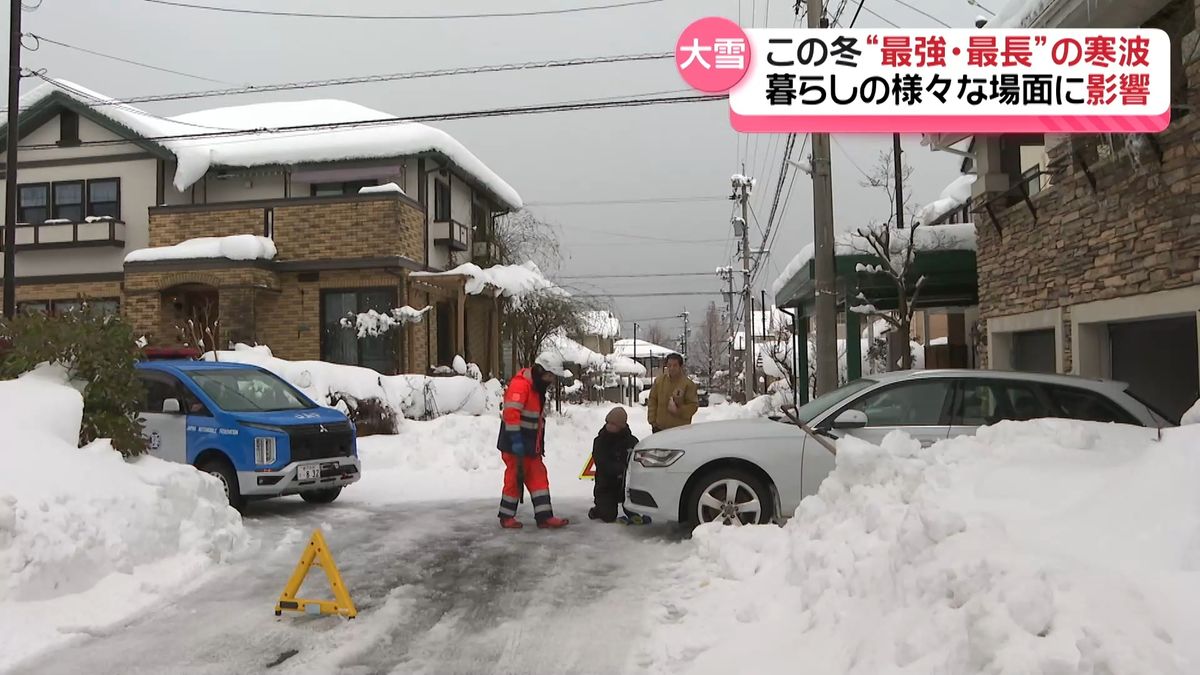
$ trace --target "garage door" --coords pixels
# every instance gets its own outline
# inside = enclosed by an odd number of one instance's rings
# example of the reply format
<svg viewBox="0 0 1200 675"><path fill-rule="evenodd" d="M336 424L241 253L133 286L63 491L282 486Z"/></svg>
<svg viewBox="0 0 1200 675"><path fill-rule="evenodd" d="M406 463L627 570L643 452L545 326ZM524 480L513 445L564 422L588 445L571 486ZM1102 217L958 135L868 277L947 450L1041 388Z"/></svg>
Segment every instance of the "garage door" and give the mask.
<svg viewBox="0 0 1200 675"><path fill-rule="evenodd" d="M1056 341L1054 329L1041 330L1016 332L1012 334L1012 365L1014 370L1025 372L1046 373L1056 373Z"/></svg>
<svg viewBox="0 0 1200 675"><path fill-rule="evenodd" d="M1110 324L1109 331L1112 360L1112 378L1129 384L1132 393L1177 421L1200 395L1200 381L1197 342L1197 325L1194 317L1177 318Z"/></svg>

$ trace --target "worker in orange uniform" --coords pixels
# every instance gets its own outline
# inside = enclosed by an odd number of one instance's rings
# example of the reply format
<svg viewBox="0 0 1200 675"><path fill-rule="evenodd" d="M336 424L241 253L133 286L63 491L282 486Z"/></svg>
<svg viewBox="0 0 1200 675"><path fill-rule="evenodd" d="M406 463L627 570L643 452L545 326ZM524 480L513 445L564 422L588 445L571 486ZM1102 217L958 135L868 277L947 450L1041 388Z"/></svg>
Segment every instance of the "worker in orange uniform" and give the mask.
<svg viewBox="0 0 1200 675"><path fill-rule="evenodd" d="M568 525L569 520L553 516L547 471L542 459L544 455L544 409L547 390L557 377L564 377L566 372L561 357L552 353L544 353L537 358L533 366L520 370L511 381L504 395L501 428L498 443L506 467L499 515L501 527L515 530L524 526L515 516L526 486L528 487L538 528L560 528Z"/></svg>

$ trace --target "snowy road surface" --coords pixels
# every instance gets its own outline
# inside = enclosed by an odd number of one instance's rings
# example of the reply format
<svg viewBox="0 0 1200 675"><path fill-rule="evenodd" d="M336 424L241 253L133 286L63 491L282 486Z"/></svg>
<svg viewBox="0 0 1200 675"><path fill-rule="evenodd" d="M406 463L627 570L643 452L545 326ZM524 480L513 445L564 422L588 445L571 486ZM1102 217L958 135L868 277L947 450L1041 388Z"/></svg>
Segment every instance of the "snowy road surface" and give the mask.
<svg viewBox="0 0 1200 675"><path fill-rule="evenodd" d="M565 531L540 531L533 527L527 504L523 508L526 530L500 531L494 517L496 499L461 502L424 502L382 507L341 504L320 508L292 499L254 505L245 523L255 538L255 549L240 562L223 568L199 588L158 609L100 635L85 636L14 671L18 673L348 673L615 673L637 668L632 646L644 599L651 594L654 567L688 552L677 529L596 524L586 520L588 501L575 497L556 500L556 511L574 521ZM311 531L322 526L360 614L356 620L290 614L274 618L274 605ZM322 573L314 567L301 597L331 598Z"/></svg>

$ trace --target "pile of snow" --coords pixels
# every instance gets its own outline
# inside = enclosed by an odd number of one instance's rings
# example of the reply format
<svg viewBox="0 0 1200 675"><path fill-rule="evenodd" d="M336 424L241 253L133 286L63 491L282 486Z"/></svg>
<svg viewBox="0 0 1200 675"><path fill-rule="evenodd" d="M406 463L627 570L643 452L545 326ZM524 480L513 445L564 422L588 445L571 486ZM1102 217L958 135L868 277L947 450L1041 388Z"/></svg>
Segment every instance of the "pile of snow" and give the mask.
<svg viewBox="0 0 1200 675"><path fill-rule="evenodd" d="M270 238L254 235L233 235L224 237L205 237L190 239L175 245L145 248L132 251L125 256L125 263L138 262L219 258L234 260L271 260L278 254L275 244Z"/></svg>
<svg viewBox="0 0 1200 675"><path fill-rule="evenodd" d="M16 380L0 381L0 547L0 671L74 636L100 631L196 583L209 568L236 555L248 542L239 515L229 507L219 481L188 466L145 457L127 461L104 440L77 448L83 405L82 395L68 384L64 369L46 366Z"/></svg>
<svg viewBox="0 0 1200 675"><path fill-rule="evenodd" d="M131 105L115 103L113 99L62 79L40 85L20 98L20 108L26 109L57 93L69 97L142 137L153 138L176 156L177 166L173 185L182 192L203 177L213 167L249 167L338 161L342 160L412 156L430 152L441 154L496 195L507 208L517 210L523 206L519 194L458 141L443 131L423 124L399 121L395 116L350 102L337 100L316 100L263 103L199 111L170 118L157 117ZM236 132L218 136L187 138L216 132ZM312 125L326 125L314 132Z"/></svg>
<svg viewBox="0 0 1200 675"><path fill-rule="evenodd" d="M274 357L269 347L237 344L233 350L204 354L205 359L258 365L276 374L322 405L333 406L334 394L345 394L358 399L377 398L395 412L398 418L415 419L451 414L481 415L498 411L503 387L496 379L483 383L473 377L430 377L422 375L382 375L373 369L316 361L288 361Z"/></svg>
<svg viewBox="0 0 1200 675"><path fill-rule="evenodd" d="M420 322L432 306L418 310L408 306L404 306L382 313L372 310L354 315L353 319L346 317L341 320L342 327L356 330L358 338L377 337L406 324Z"/></svg>
<svg viewBox="0 0 1200 675"><path fill-rule="evenodd" d="M920 227L916 229L916 251L976 251L976 232L972 222ZM810 243L802 247L772 284L772 294L778 296L783 287L812 262L815 250L814 245ZM864 236L855 231L839 233L835 239L835 256L874 255L874 251ZM912 228L892 232L890 244L893 254L902 252L906 249Z"/></svg>
<svg viewBox="0 0 1200 675"><path fill-rule="evenodd" d="M417 278L461 276L467 277L465 288L466 293L473 295L489 294L498 297L505 297L519 304L521 299L528 295L540 292L548 292L569 295L544 276L537 265L531 260L522 265L497 265L484 269L473 263L466 263L446 272L413 272L410 276Z"/></svg>
<svg viewBox="0 0 1200 675"><path fill-rule="evenodd" d="M607 339L620 337L621 332L621 321L612 312L605 310L591 311L582 313L580 317L583 334Z"/></svg>
<svg viewBox="0 0 1200 675"><path fill-rule="evenodd" d="M642 662L658 671L723 672L740 670L748 653L763 671L785 671L798 662L819 673L960 675L964 673L1139 673L1178 674L1200 672L1200 463L1200 428L1167 429L1159 443L1153 430L1111 425L1044 420L1001 424L926 448L898 431L877 446L853 439L839 442L835 470L784 527L699 528L694 535L695 556L681 567L662 571L656 624L647 635Z"/></svg>
<svg viewBox="0 0 1200 675"><path fill-rule="evenodd" d="M919 208L914 216L914 223L920 225L933 223L940 218L961 208L970 201L973 185L977 179L976 174L965 174L952 181L940 194L938 199Z"/></svg>
<svg viewBox="0 0 1200 675"><path fill-rule="evenodd" d="M358 194L386 194L393 193L407 196L404 190L397 184L393 182L389 182L381 185L371 186L364 186L358 190Z"/></svg>

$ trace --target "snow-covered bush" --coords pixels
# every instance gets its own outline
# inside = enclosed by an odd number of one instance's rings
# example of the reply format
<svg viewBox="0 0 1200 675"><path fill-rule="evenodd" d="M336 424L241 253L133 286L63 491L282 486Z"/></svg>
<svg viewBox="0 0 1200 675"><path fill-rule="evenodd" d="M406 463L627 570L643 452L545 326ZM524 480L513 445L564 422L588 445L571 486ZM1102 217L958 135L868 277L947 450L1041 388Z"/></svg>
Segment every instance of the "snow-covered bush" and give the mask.
<svg viewBox="0 0 1200 675"><path fill-rule="evenodd" d="M140 351L130 328L119 316L106 315L84 303L82 308L54 317L34 313L24 314L0 323L0 339L10 345L0 366L0 377L12 378L30 370L41 363L62 363L68 368L71 379L80 383L84 400L83 418L77 443L82 445L100 438L111 439L112 445L126 455L136 455L146 450L138 414L143 393L135 372L135 364Z"/></svg>
<svg viewBox="0 0 1200 675"><path fill-rule="evenodd" d="M348 394L340 392L330 392L329 399L331 406L343 411L355 426L356 436L361 437L379 434L393 434L397 432L398 422L396 412L382 400L377 397L371 397L360 399Z"/></svg>

